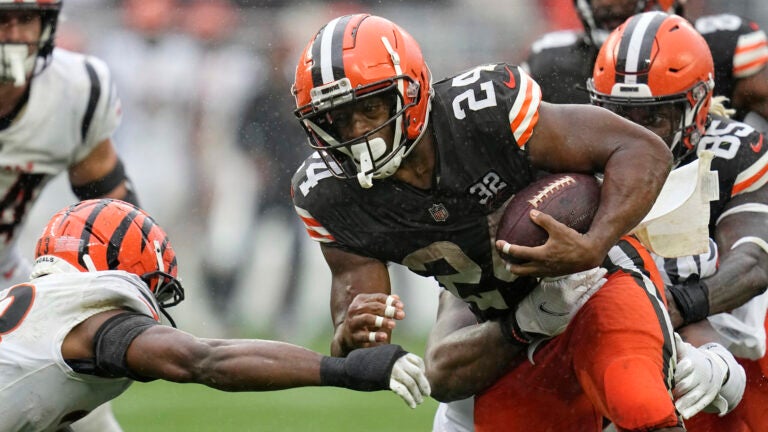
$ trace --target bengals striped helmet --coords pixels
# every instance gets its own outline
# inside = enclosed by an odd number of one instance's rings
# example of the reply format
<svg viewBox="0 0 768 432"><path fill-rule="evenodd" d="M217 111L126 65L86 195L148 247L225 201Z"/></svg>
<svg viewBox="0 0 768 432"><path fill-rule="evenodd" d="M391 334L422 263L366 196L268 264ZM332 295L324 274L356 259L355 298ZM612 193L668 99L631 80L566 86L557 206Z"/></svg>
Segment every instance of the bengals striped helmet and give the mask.
<svg viewBox="0 0 768 432"><path fill-rule="evenodd" d="M41 18L41 32L37 42L36 52L30 52L26 43L21 43L17 40L0 40L0 80L11 82L21 85L26 81L26 76L34 70L37 63L38 58L43 59L37 73L48 65L55 44L55 36L59 15L62 5L62 0L0 0L0 22L5 22L2 17L9 12L31 12L39 14Z"/></svg>
<svg viewBox="0 0 768 432"><path fill-rule="evenodd" d="M385 178L395 173L403 159L426 130L432 94L431 74L423 58L419 45L405 30L387 19L366 14L357 14L336 18L320 29L305 48L299 60L292 89L297 107L295 113L308 135L310 146L319 152L333 176L341 178L357 178L362 187L370 187L373 178ZM336 130L342 109L375 97L382 98L389 115L387 120L362 136L344 140ZM394 138L392 144L372 136L386 127L394 127Z"/></svg>
<svg viewBox="0 0 768 432"><path fill-rule="evenodd" d="M587 83L592 103L601 106L650 128L664 109L680 119L670 117L675 123L667 136L661 136L671 149L677 164L693 151L704 133L709 120L708 113L714 89L714 68L712 56L705 40L688 21L681 17L660 12L647 12L632 17L613 31L600 50L594 68L592 77Z"/></svg>
<svg viewBox="0 0 768 432"><path fill-rule="evenodd" d="M60 258L81 272L113 270L122 270L137 275L146 283L157 299L161 309L174 306L184 299L184 291L177 277L177 262L175 253L164 230L144 211L126 202L110 199L94 199L77 203L59 211L51 218L37 242L35 257L50 256Z"/></svg>

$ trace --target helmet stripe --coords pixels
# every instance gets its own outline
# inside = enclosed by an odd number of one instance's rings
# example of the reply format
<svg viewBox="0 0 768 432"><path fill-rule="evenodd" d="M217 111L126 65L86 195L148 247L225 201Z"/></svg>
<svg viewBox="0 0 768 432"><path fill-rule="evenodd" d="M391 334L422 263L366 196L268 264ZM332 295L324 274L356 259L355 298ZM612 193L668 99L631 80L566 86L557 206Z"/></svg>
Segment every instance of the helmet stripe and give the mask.
<svg viewBox="0 0 768 432"><path fill-rule="evenodd" d="M313 60L312 71L313 86L318 86L335 81L344 77L343 52L343 42L345 30L352 16L348 15L334 19L322 28L314 40L311 51Z"/></svg>
<svg viewBox="0 0 768 432"><path fill-rule="evenodd" d="M138 211L134 209L125 215L125 216L120 222L115 230L112 234L107 245L106 255L108 268L113 270L118 268L120 264L119 256L121 247L126 234L134 220L139 213ZM144 242L143 237L141 242Z"/></svg>
<svg viewBox="0 0 768 432"><path fill-rule="evenodd" d="M89 254L89 238L91 237L93 230L93 225L100 212L111 202L111 200L105 199L95 203L93 210L89 213L82 230L81 235L81 243L78 252L78 262L82 267L86 268L90 267L86 263L84 256Z"/></svg>
<svg viewBox="0 0 768 432"><path fill-rule="evenodd" d="M660 12L637 15L631 18L627 23L627 27L622 38L617 55L617 80L622 79L625 84L647 83L648 77L647 71L650 67L651 56L656 34L659 28L668 15Z"/></svg>

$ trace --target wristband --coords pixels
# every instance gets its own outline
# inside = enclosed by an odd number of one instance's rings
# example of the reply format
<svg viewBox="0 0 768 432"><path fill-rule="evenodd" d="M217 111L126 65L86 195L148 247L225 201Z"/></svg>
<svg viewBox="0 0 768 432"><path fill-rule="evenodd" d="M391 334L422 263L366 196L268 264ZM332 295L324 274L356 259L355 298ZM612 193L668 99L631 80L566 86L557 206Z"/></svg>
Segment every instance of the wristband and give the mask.
<svg viewBox="0 0 768 432"><path fill-rule="evenodd" d="M669 286L669 290L674 300L683 319L683 325L685 325L703 320L709 316L710 307L708 298L709 290L705 283L697 278L692 278L682 284Z"/></svg>
<svg viewBox="0 0 768 432"><path fill-rule="evenodd" d="M510 312L498 320L502 335L506 341L513 345L522 346L528 346L532 341L525 332L521 330L513 313Z"/></svg>
<svg viewBox="0 0 768 432"><path fill-rule="evenodd" d="M346 358L324 356L321 361L320 370L320 377L321 385L340 387L361 391L389 390L390 375L395 362L407 353L401 346L394 344L387 344L371 348L361 348L353 350Z"/></svg>

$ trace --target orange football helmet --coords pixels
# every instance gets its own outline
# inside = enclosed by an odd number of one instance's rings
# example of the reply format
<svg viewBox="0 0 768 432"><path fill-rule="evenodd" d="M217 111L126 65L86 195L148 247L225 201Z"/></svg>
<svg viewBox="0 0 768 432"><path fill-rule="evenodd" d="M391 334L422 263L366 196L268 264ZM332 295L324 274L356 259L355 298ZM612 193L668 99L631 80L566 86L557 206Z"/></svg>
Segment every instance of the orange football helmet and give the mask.
<svg viewBox="0 0 768 432"><path fill-rule="evenodd" d="M629 109L645 108L650 116L662 105L672 105L679 112L680 122L678 129L669 137L664 137L678 162L694 149L706 129L714 86L714 68L712 56L706 42L690 23L682 17L658 12L647 12L632 17L613 31L600 50L593 71L593 76L587 83L593 105L598 105L625 116Z"/></svg>
<svg viewBox="0 0 768 432"><path fill-rule="evenodd" d="M310 146L320 154L333 175L340 178L357 178L362 187L370 187L372 179L391 176L427 128L432 93L431 74L423 58L419 45L406 31L387 19L366 14L357 14L336 18L320 29L303 51L296 70L295 81L292 88L297 108L295 112L308 136ZM342 105L354 103L373 95L391 96L390 117L386 122L363 136L344 141L337 132L330 112ZM389 125L394 125L394 143L386 143L380 138L371 138L376 132Z"/></svg>
<svg viewBox="0 0 768 432"><path fill-rule="evenodd" d="M583 25L587 36L594 45L599 48L613 29L634 14L651 11L660 11L672 14L682 15L685 0L602 0L596 4L594 0L574 0L574 6Z"/></svg>
<svg viewBox="0 0 768 432"><path fill-rule="evenodd" d="M144 211L126 202L109 199L94 199L80 202L59 211L51 218L38 240L35 253L35 259L45 256L57 257L82 272L112 270L122 270L139 276L154 294L162 310L176 305L184 299L184 290L177 276L177 262L175 253L164 230Z"/></svg>

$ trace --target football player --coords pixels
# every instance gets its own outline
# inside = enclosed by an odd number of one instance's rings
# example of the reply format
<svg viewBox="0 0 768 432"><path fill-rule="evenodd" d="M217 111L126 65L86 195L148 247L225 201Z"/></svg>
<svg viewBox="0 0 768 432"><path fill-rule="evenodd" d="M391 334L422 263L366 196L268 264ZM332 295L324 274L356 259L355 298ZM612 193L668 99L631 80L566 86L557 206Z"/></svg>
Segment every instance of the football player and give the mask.
<svg viewBox="0 0 768 432"><path fill-rule="evenodd" d="M1 152L0 159L0 235L0 286L5 287L28 279L31 267L18 251L16 241L29 210L47 183L61 171L67 171L74 194L79 198L111 197L137 203L137 199L110 138L120 119L120 102L106 66L101 60L53 47L62 0L0 0L0 131ZM120 430L106 404L100 411L100 420L91 427L83 426L92 431Z"/></svg>
<svg viewBox="0 0 768 432"><path fill-rule="evenodd" d="M754 360L764 355L765 294L730 314L721 314L701 322L709 313L728 311L764 290L768 281L766 273L766 193L764 185L768 179L768 157L760 145L764 137L748 125L730 120L718 114L726 112L719 99L712 99L713 62L705 41L683 18L656 12L635 16L613 33L600 51L589 88L594 102L627 117L657 133L672 149L676 163L683 167L697 160L695 149L713 152L712 168L718 173L720 196L711 206L708 231L715 240L705 254L667 259L655 256L672 296L685 309L674 312L674 322L680 325L696 321L701 323L684 327L680 332L700 348L695 350L682 340L677 341L679 363L675 376L676 404L683 417L689 418L702 409L728 415L721 418L706 414L698 415L685 423L689 430L738 431L747 424L755 431L768 421L764 416L766 378L759 362L740 358L741 367L723 345ZM495 365L485 359L485 351L497 348L491 343L471 348L476 352L474 363L460 364L474 373L475 382L490 378L478 377L478 370L488 375ZM445 430L455 430L462 411L442 405L435 425ZM452 345L443 340L428 358L444 356L455 361L459 336L453 335ZM455 393L465 375L455 373L454 368ZM750 377L743 401L739 404L745 385L744 368ZM450 324L456 317L443 314L440 323ZM636 41L637 50L631 49L630 40ZM706 390L708 379L715 385ZM701 398L701 393L709 393L710 398ZM729 251L718 256L717 249ZM649 65L638 71L637 65Z"/></svg>
<svg viewBox="0 0 768 432"><path fill-rule="evenodd" d="M589 103L589 96L584 84L592 74L592 69L599 49L609 32L632 15L645 11L658 10L683 15L685 0L573 0L576 10L584 26L584 31L559 31L546 34L532 44L528 58L523 66L541 84L543 100L558 103ZM768 104L768 41L765 34L754 21L731 14L719 14L700 17L694 21L695 27L705 38L712 52L715 64L715 94L725 96L737 111L734 118L744 119L768 133Z"/></svg>
<svg viewBox="0 0 768 432"><path fill-rule="evenodd" d="M657 12L635 15L612 32L598 54L592 79L587 83L592 101L647 128L663 138L672 150L676 164L682 168L695 162L704 151L712 153L711 169L717 173L719 196L709 206L709 235L714 241L709 252L701 256L670 258L656 257L673 301L668 304L673 324L695 345L717 339L738 356L738 360L747 372L748 384L742 401L731 414L720 417L710 414L701 414L687 421L685 426L694 431L758 431L768 426L768 359L765 355L765 330L768 295L764 294L768 283L768 146L764 146L764 136L749 125L729 119L719 97L713 99L713 78L718 72L704 38L681 17ZM722 415L734 408L733 400L714 411ZM724 376L724 390L728 391L728 377ZM639 49L630 49L630 39ZM739 307L731 313L708 316L720 312L728 312Z"/></svg>
<svg viewBox="0 0 768 432"><path fill-rule="evenodd" d="M508 350L520 353L529 348L531 323L510 312L520 298L519 292L537 284L535 277L577 274L544 282L549 285L589 289L605 283L577 313L563 335L536 351L537 369L527 363L513 370L476 407L479 430L600 430L605 415L627 429L683 431L670 394L674 340L664 305L663 284L649 254L631 237L620 238L638 223L650 208L671 166L671 152L656 135L603 109L580 105L555 105L542 102L539 85L517 66L501 63L482 65L433 84L417 42L399 26L381 17L359 14L333 19L312 38L299 59L294 86L298 118L316 152L300 166L292 182L293 202L311 237L318 241L332 275L331 311L335 330L331 353L342 357L360 348L390 341L392 326L382 326L384 318L403 319L379 299L391 291L387 263L403 264L420 275L433 277L493 329ZM600 207L589 232L584 236L538 212L530 216L550 233L547 244L533 249L492 240L504 204L514 193L532 182L539 171L605 172ZM520 264L505 264L508 254L524 261ZM582 374L570 373L577 364ZM575 343L588 349L571 349Z"/></svg>
<svg viewBox="0 0 768 432"><path fill-rule="evenodd" d="M145 382L160 379L182 383L200 383L223 391L265 391L307 386L336 386L360 391L393 390L412 407L421 403L429 391L422 359L396 345L386 345L357 351L346 358L328 357L301 347L276 341L248 340L201 339L172 327L160 324L160 313L173 322L166 309L184 300L175 253L163 229L148 215L134 206L118 200L103 199L83 201L63 209L51 218L37 243L31 280L0 292L0 330L3 336L0 356L0 431L44 431L63 430L101 404L120 395L135 381Z"/></svg>

